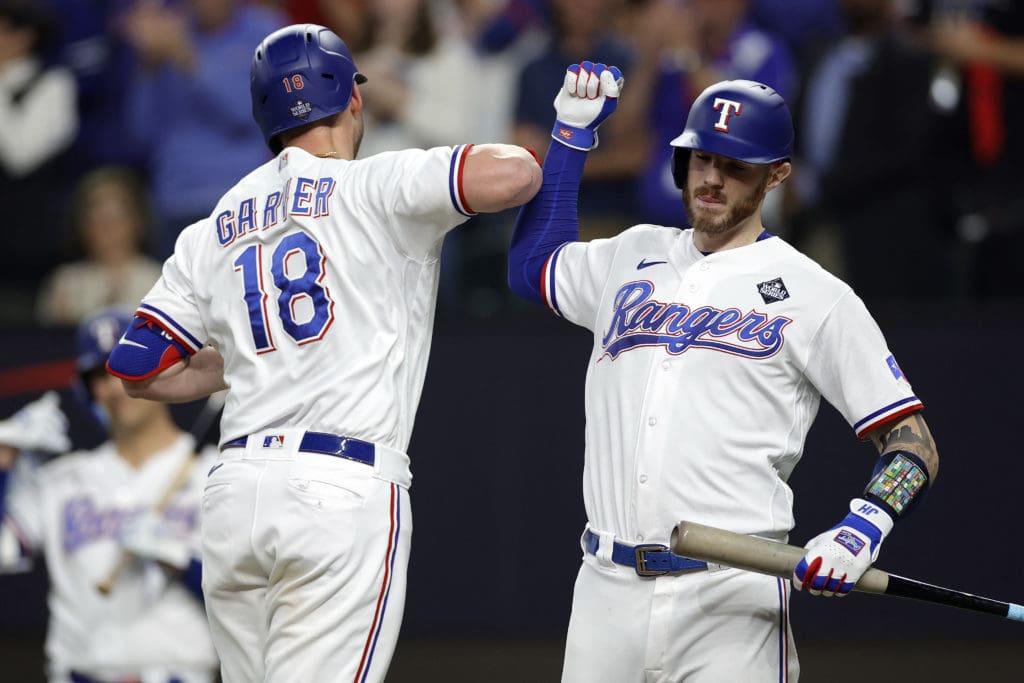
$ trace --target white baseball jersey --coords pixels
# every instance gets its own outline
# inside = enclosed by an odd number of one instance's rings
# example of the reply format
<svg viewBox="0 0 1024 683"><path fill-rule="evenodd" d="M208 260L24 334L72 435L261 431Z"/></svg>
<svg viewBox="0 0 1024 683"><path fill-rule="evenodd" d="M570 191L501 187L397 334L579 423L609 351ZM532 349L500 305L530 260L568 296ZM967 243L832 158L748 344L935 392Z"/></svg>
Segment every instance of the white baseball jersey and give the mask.
<svg viewBox="0 0 1024 683"><path fill-rule="evenodd" d="M357 161L318 158L298 148L290 148L243 179L223 197L209 218L190 226L182 233L158 283L144 299L139 312L154 319L194 351L211 343L224 357L228 394L220 430L226 440L276 426L293 426L354 437L404 451L408 445L428 359L439 274L439 254L445 233L472 215L461 194L461 172L468 146L386 153Z"/></svg>
<svg viewBox="0 0 1024 683"><path fill-rule="evenodd" d="M0 553L6 561L0 569L14 571L29 569L31 556L44 555L50 582L46 652L52 681L64 681L69 669L102 680L126 680L137 676L145 681L168 681L173 674L183 681L211 680L218 665L202 603L181 582L168 578L164 571L151 561L135 561L124 570L109 595L101 595L96 589L120 560L119 534L125 522L152 509L185 459L192 457L192 438L184 435L171 446L157 453L137 469L119 456L109 442L92 451L72 453L31 468L20 458L7 495L1 544L8 550L14 542L26 551L27 562L13 563L9 552ZM210 448L195 462L190 480L180 488L163 515L165 527L199 550L199 503L206 475L217 454Z"/></svg>
<svg viewBox="0 0 1024 683"><path fill-rule="evenodd" d="M221 429L225 446L220 465L211 474L204 500L204 592L225 683L256 681L384 680L401 625L412 527L408 491L411 478L406 454L429 355L443 235L473 214L463 197L462 176L468 145L385 153L357 161L323 159L290 147L242 180L223 197L210 217L184 230L160 280L143 301L138 312L153 319L194 351L209 343L220 351L229 388ZM302 440L311 431L374 443L374 465L302 449ZM225 445L246 436L244 448Z"/></svg>
<svg viewBox="0 0 1024 683"><path fill-rule="evenodd" d="M672 527L681 519L782 540L794 525L791 490L786 482L802 454L805 439L823 395L861 436L886 420L921 408L871 315L850 288L776 236L749 245L704 255L694 246L692 231L640 224L611 239L565 245L549 257L543 275L543 293L549 306L562 316L593 331L595 341L586 379L586 445L584 497L590 527L633 543L666 543Z"/></svg>

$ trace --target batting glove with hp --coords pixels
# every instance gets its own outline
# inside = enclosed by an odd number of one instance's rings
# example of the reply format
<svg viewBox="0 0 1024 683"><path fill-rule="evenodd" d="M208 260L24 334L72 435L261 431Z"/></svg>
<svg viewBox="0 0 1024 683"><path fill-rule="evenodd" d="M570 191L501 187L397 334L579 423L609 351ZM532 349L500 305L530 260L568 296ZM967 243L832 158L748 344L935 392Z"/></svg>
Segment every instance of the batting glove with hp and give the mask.
<svg viewBox="0 0 1024 683"><path fill-rule="evenodd" d="M597 147L598 141L596 129L615 109L625 80L617 67L585 61L568 67L563 84L554 101L557 116L552 132L553 139L571 148L587 151Z"/></svg>
<svg viewBox="0 0 1024 683"><path fill-rule="evenodd" d="M827 597L847 595L863 574L877 558L883 540L893 528L894 520L877 505L857 497L851 501L849 514L836 526L810 540L806 545L807 552L795 568L792 581L794 588L798 590L807 590L813 595L822 595Z"/></svg>
<svg viewBox="0 0 1024 683"><path fill-rule="evenodd" d="M67 452L71 446L67 433L68 421L61 409L59 395L53 391L49 391L37 400L27 404L9 418L0 422L0 444L23 450L59 453Z"/></svg>

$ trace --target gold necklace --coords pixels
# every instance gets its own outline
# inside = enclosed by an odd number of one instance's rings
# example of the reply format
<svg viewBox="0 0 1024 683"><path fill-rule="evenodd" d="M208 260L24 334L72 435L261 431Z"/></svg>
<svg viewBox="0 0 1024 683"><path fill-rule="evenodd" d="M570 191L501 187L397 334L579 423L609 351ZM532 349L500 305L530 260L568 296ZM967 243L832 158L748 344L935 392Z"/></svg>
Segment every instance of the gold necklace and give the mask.
<svg viewBox="0 0 1024 683"><path fill-rule="evenodd" d="M317 153L313 156L320 158L339 158L338 152L331 151L329 152L321 153Z"/></svg>

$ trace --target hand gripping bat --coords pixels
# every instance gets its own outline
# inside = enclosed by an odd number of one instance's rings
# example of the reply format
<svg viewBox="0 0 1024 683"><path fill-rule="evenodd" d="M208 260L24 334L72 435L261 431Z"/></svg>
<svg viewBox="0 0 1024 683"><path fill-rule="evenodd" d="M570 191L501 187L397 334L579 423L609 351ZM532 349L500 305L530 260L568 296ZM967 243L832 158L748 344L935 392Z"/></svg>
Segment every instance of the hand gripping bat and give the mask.
<svg viewBox="0 0 1024 683"><path fill-rule="evenodd" d="M670 543L673 552L688 557L787 579L792 577L794 569L806 552L804 548L732 532L687 521L681 521L673 530ZM868 568L854 587L855 591L896 596L986 613L1018 621L1024 621L1024 606L1000 601L926 583L892 574L875 568Z"/></svg>
<svg viewBox="0 0 1024 683"><path fill-rule="evenodd" d="M220 391L210 396L195 419L189 432L194 439L195 449L191 455L185 459L168 482L157 501L153 504L153 512L163 513L174 498L178 491L190 478L199 451L205 438L212 428L223 407L227 391ZM121 553L118 561L102 581L95 586L102 595L109 595L123 571L136 557L126 550Z"/></svg>

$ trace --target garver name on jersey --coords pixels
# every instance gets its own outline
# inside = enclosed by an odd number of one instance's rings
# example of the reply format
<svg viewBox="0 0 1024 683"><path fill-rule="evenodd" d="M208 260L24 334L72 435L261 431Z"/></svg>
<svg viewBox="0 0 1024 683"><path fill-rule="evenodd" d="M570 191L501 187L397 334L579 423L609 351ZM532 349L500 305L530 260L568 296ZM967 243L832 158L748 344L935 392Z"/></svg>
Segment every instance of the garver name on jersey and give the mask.
<svg viewBox="0 0 1024 683"><path fill-rule="evenodd" d="M317 179L299 177L288 180L283 190L274 191L263 197L249 197L240 202L237 211L225 210L216 215L215 224L218 242L223 247L227 247L239 239L261 230L265 230L286 222L289 216L304 216L319 218L330 214L330 199L336 187L336 180L330 176Z"/></svg>
<svg viewBox="0 0 1024 683"><path fill-rule="evenodd" d="M663 346L668 353L678 355L693 347L709 349L757 359L770 357L777 353L784 343L783 329L793 320L782 315L771 319L765 314L752 310L744 314L737 308L720 309L710 306L690 307L681 303L664 303L651 298L655 287L650 281L635 281L624 284L614 296L614 308L609 327L602 340L605 354L614 360L619 354L638 347Z"/></svg>

